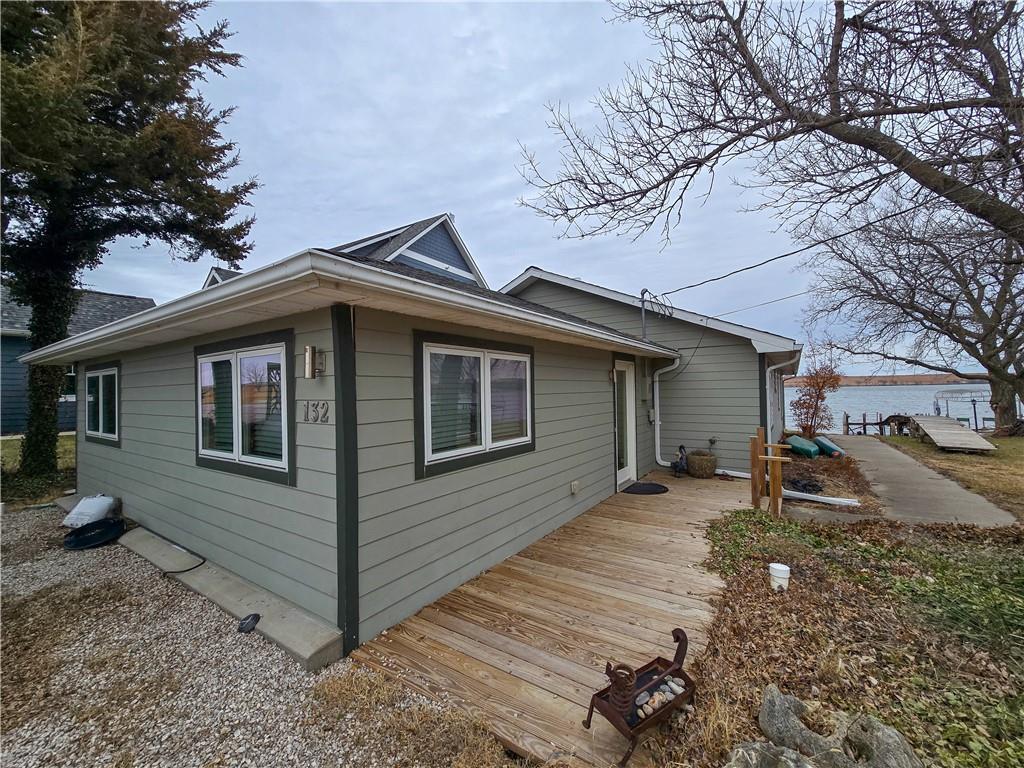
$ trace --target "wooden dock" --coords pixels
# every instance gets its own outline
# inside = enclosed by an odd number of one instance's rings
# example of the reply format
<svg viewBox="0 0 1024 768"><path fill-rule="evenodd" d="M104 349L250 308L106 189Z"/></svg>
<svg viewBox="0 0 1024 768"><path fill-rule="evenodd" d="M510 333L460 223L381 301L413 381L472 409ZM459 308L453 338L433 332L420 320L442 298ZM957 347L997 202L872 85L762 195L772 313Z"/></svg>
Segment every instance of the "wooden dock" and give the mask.
<svg viewBox="0 0 1024 768"><path fill-rule="evenodd" d="M910 419L912 423L911 429L912 433L923 435L940 449L948 451L971 452L989 452L995 450L995 446L973 431L951 418L939 416L911 416Z"/></svg>
<svg viewBox="0 0 1024 768"><path fill-rule="evenodd" d="M589 731L582 726L591 693L607 684L603 672L606 660L638 666L658 655L672 656L671 629L681 625L690 636L690 660L704 648L712 609L707 600L722 588L720 579L699 566L710 550L704 534L707 522L727 510L750 507L746 482L679 478L661 470L646 478L669 485L670 493L650 496L617 494L519 553L463 585L353 652L356 662L381 671L429 697L453 703L483 721L510 750L543 761L561 757L596 766L616 764L627 746L624 738L599 716ZM647 764L650 758L641 747L630 763L635 768Z"/></svg>

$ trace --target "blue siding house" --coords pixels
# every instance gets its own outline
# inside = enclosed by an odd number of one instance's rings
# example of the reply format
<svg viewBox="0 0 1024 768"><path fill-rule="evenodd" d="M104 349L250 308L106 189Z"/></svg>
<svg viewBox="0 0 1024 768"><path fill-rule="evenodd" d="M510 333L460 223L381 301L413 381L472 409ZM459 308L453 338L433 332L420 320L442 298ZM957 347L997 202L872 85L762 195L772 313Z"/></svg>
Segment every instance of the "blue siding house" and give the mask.
<svg viewBox="0 0 1024 768"><path fill-rule="evenodd" d="M24 433L28 412L28 367L17 358L31 350L29 334L30 309L14 301L7 286L1 286L0 291L0 310L2 314L2 326L0 330L0 431L3 435ZM69 325L69 337L156 306L153 299L83 290L76 310ZM75 375L69 371L67 387L58 409L58 426L61 431L70 431L76 428Z"/></svg>

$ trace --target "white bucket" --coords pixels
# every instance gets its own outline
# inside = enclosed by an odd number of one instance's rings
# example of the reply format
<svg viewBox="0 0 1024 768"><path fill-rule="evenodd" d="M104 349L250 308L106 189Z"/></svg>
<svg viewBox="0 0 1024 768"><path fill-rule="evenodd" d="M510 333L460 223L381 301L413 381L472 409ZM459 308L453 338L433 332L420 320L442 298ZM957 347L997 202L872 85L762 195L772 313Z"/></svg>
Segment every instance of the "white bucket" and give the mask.
<svg viewBox="0 0 1024 768"><path fill-rule="evenodd" d="M790 574L790 570L789 566L779 563L770 563L769 567L770 585L773 591L784 591L788 589Z"/></svg>

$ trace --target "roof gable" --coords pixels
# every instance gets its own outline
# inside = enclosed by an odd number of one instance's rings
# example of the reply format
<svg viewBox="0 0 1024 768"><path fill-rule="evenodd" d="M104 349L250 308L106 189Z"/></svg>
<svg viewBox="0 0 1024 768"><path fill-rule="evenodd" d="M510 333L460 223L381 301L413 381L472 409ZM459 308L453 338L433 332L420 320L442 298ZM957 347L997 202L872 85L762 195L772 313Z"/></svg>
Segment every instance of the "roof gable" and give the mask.
<svg viewBox="0 0 1024 768"><path fill-rule="evenodd" d="M799 351L803 347L796 340L779 335L722 320L695 312L669 307L667 312L672 318L750 340L757 352L766 353L789 351ZM637 307L641 307L641 299L632 295L595 285L576 278L572 278L531 266L501 289L504 294L515 295L538 280L542 280L620 303Z"/></svg>
<svg viewBox="0 0 1024 768"><path fill-rule="evenodd" d="M340 255L353 255L371 260L403 263L433 274L443 274L458 280L475 284L483 288L488 288L486 281L454 226L452 216L446 213L427 218L393 230L386 231L330 249Z"/></svg>
<svg viewBox="0 0 1024 768"><path fill-rule="evenodd" d="M205 289L225 281L236 277L242 274L242 272L214 266L210 269L202 287Z"/></svg>

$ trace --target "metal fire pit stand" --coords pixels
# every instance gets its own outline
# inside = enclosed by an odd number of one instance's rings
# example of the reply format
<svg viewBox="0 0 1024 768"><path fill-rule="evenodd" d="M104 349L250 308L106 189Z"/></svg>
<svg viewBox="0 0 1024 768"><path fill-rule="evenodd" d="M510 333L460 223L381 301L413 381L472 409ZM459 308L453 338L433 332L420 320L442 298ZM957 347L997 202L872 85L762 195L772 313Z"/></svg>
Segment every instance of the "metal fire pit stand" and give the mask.
<svg viewBox="0 0 1024 768"><path fill-rule="evenodd" d="M618 764L622 768L627 764L637 745L639 735L646 730L665 721L672 713L693 701L696 688L695 682L682 670L688 647L687 635L682 628L675 628L672 633L673 640L677 643L674 659L670 661L660 656L635 671L637 684L629 701L629 709L624 713L615 707L612 700L612 684L592 695L587 717L582 726L589 729L595 709L617 729L629 742L629 747ZM640 719L635 700L643 691L652 695L670 676L684 680L683 692L664 704L647 717ZM611 677L612 669L610 664L607 671Z"/></svg>

